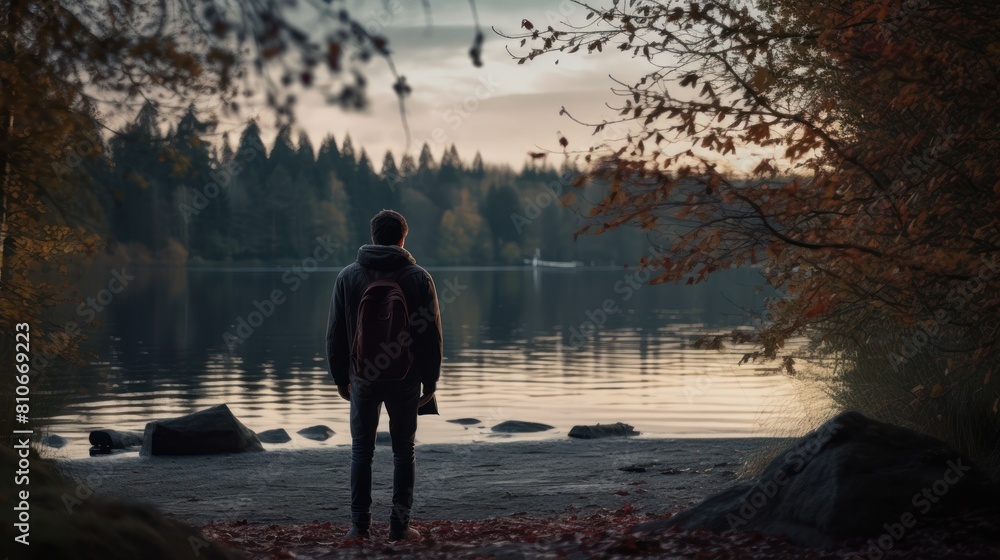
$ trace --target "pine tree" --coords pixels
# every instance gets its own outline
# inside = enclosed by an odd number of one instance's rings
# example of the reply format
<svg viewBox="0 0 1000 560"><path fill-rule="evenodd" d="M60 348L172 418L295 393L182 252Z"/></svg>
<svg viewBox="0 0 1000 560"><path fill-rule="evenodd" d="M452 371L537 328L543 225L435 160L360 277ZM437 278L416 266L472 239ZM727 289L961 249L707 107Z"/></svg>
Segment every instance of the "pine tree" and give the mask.
<svg viewBox="0 0 1000 560"><path fill-rule="evenodd" d="M410 154L405 154L400 161L399 171L401 176L405 178L409 178L414 176L418 169L414 159Z"/></svg>
<svg viewBox="0 0 1000 560"><path fill-rule="evenodd" d="M430 173L436 170L436 165L429 144L424 143L419 156L417 173Z"/></svg>
<svg viewBox="0 0 1000 560"><path fill-rule="evenodd" d="M166 222L171 214L177 215L177 207L171 204L173 191L161 183L162 179L170 174L164 151L164 141L158 129L159 111L153 103L147 101L138 113L135 122L128 126L120 136L113 139L110 145L114 170L112 182L120 203L111 226L116 238L124 242L135 242L155 251L165 248L170 229Z"/></svg>
<svg viewBox="0 0 1000 560"><path fill-rule="evenodd" d="M479 151L477 151L474 157L471 167L470 172L473 177L477 179L482 179L485 175L485 169L482 157Z"/></svg>
<svg viewBox="0 0 1000 560"><path fill-rule="evenodd" d="M297 156L296 160L298 165L305 167L313 167L316 161L316 155L309 137L303 130L298 137L297 152Z"/></svg>
<svg viewBox="0 0 1000 560"><path fill-rule="evenodd" d="M332 195L329 189L334 179L340 180L337 176L337 171L341 159L341 155L335 139L332 135L327 135L323 140L316 158L316 178L321 189L319 199L322 200L332 200Z"/></svg>
<svg viewBox="0 0 1000 560"><path fill-rule="evenodd" d="M292 143L290 126L286 125L280 129L276 137L268 158L268 166L266 171L268 175L272 172L280 165L285 165L286 171L293 168L298 164L296 147Z"/></svg>
<svg viewBox="0 0 1000 560"><path fill-rule="evenodd" d="M237 255L241 258L260 258L265 247L264 232L261 225L264 221L268 203L264 190L263 178L268 166L265 148L260 136L260 129L254 121L250 121L242 133L233 159L239 166L239 173L235 173L232 180L231 196L233 223L232 229Z"/></svg>
<svg viewBox="0 0 1000 560"><path fill-rule="evenodd" d="M460 178L464 173L463 165L457 151L457 147L453 144L443 154L439 173L437 179L437 184L440 189L445 192L448 186L457 184ZM437 192L437 198L446 198L443 192Z"/></svg>
<svg viewBox="0 0 1000 560"><path fill-rule="evenodd" d="M391 180L399 178L399 171L396 165L395 159L391 151L387 151L383 159L382 168L381 166L380 174L383 180Z"/></svg>
<svg viewBox="0 0 1000 560"><path fill-rule="evenodd" d="M481 207L480 211L483 215L489 227L491 234L495 258L500 258L505 245L519 242L520 236L512 216L521 212L519 195L516 190L509 185L491 186Z"/></svg>
<svg viewBox="0 0 1000 560"><path fill-rule="evenodd" d="M219 185L218 176L213 178L213 161L210 145L203 139L214 130L214 123L200 121L193 105L182 118L171 141L171 146L181 164L175 164L170 179L178 184L178 202L185 230L180 240L190 254L215 260L227 258L226 239L229 235L230 214L228 184Z"/></svg>

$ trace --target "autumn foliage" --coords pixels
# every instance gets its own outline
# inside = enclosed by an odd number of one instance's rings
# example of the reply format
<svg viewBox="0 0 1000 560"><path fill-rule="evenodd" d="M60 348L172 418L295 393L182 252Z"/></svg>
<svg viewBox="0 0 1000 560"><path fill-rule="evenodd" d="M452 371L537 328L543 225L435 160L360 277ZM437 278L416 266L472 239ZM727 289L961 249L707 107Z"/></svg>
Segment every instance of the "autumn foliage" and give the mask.
<svg viewBox="0 0 1000 560"><path fill-rule="evenodd" d="M999 393L990 378L999 348L1000 291L995 289L1000 268L997 65L1000 56L1000 11L994 1L891 0L811 2L762 0L749 9L746 2L617 2L587 7L584 25L533 29L523 37L522 61L561 53L609 51L649 60L650 72L634 83L620 85L620 120L591 124L596 134L619 130L618 140L581 154L592 166L579 183L607 182L608 187L583 234L631 225L657 233L668 250L663 259L644 263L661 271L657 281L697 282L721 268L756 266L785 297L772 303L760 336L760 357L776 357L787 339L808 333L822 352L852 362L840 365L841 380L880 389L870 414L897 422L910 411L921 411L920 427L944 436L956 416L976 417L970 423L986 429L956 443L977 456L997 443Z"/></svg>
<svg viewBox="0 0 1000 560"><path fill-rule="evenodd" d="M566 514L549 518L536 518L520 514L505 517L471 520L416 520L411 523L421 532L421 538L413 542L388 543L385 539L386 524L375 524L371 541L343 539L348 527L344 524L321 522L299 525L268 525L243 522L212 522L200 529L207 539L234 548L255 560L301 558L390 558L465 559L510 558L538 559L575 558L658 558L732 560L772 559L833 560L868 558L873 544L859 540L845 543L841 550L818 550L801 548L780 537L735 530L718 533L706 531L681 531L675 528L655 532L633 533L637 525L654 517L627 506L615 511L600 510L587 514ZM996 520L969 519L960 524L950 522L928 528L899 542L891 552L893 558L994 558L997 552L994 540Z"/></svg>

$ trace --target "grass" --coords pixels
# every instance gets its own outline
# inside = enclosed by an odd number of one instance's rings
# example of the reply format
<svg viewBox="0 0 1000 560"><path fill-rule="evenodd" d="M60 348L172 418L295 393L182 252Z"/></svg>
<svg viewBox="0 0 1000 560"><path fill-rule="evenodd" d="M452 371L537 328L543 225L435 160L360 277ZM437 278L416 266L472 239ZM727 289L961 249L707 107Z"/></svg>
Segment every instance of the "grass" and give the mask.
<svg viewBox="0 0 1000 560"><path fill-rule="evenodd" d="M974 360L974 349L981 345L980 339L972 334L943 330L935 337L925 337L914 331L897 331L880 324L858 329L851 337L836 338L822 349L830 364L827 374L819 379L838 410L856 410L874 419L910 428L942 440L997 478L1000 474L1000 377L991 380L992 365L989 360Z"/></svg>

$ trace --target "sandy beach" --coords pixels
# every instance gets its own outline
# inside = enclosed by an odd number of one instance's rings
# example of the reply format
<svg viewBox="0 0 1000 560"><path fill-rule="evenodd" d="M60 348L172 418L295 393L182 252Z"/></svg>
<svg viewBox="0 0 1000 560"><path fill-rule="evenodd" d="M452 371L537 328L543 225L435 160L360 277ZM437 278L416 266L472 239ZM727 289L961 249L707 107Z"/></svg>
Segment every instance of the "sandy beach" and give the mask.
<svg viewBox="0 0 1000 560"><path fill-rule="evenodd" d="M600 508L616 509L628 504L651 515L672 512L696 502L736 481L737 472L754 451L775 443L775 439L675 439L623 438L583 440L565 439L456 444L417 444L418 477L413 519L478 519L519 514L543 517L569 512L589 513ZM77 482L79 493L91 490L107 497L150 503L167 515L198 526L211 521L242 521L283 525L331 521L343 524L349 517L349 445L305 449L291 449L232 455L143 458L134 453L57 461L62 471ZM374 470L373 515L378 521L388 516L391 487L391 451L387 445L377 447Z"/></svg>

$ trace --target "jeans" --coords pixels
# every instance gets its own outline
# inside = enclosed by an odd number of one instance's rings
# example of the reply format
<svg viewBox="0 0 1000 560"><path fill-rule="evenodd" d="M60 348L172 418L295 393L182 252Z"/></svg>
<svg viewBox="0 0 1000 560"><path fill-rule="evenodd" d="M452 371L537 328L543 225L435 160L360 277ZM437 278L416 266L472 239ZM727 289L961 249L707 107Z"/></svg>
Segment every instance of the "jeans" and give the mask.
<svg viewBox="0 0 1000 560"><path fill-rule="evenodd" d="M354 525L364 529L371 525L371 508L372 468L379 418L383 402L389 416L389 432L391 436L394 468L392 500L393 504L390 520L392 527L407 527L412 506L415 477L415 455L414 448L420 387L419 379L406 379L398 381L372 381L367 383L355 380L351 385L350 424L352 440L351 473L351 518Z"/></svg>

